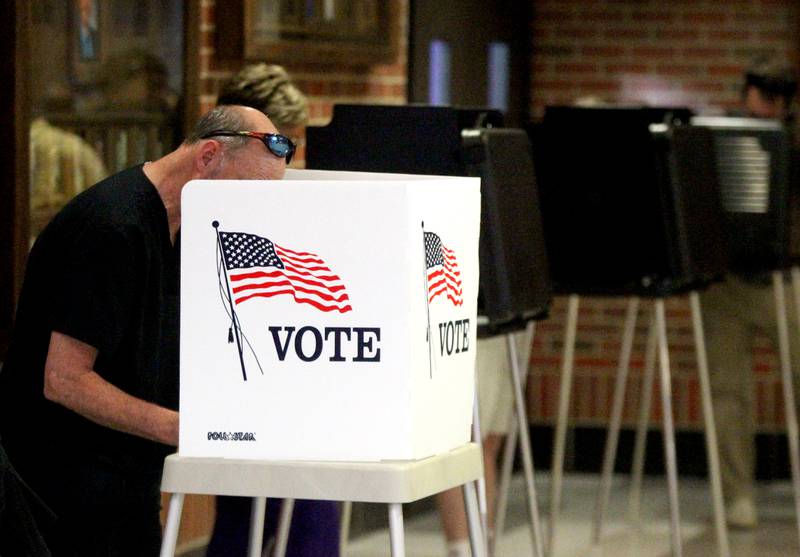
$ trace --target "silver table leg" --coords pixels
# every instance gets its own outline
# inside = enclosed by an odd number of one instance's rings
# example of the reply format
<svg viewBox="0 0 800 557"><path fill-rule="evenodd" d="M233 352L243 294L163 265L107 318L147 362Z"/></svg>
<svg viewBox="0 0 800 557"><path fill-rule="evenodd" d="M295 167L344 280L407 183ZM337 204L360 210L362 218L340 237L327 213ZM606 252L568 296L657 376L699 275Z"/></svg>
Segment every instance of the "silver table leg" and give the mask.
<svg viewBox="0 0 800 557"><path fill-rule="evenodd" d="M545 557L543 546L543 540L538 508L538 501L535 490L534 473L527 417L520 379L519 362L516 349L516 343L512 335L507 336L513 383L513 387L523 463L528 499L528 507L531 524L531 532L533 552L534 557Z"/></svg>
<svg viewBox="0 0 800 557"><path fill-rule="evenodd" d="M671 541L673 557L682 557L682 542L680 528L677 467L675 445L675 435L673 419L671 377L664 305L664 299L657 299L655 303L656 321L659 345L660 379L664 435L664 446L670 507Z"/></svg>
<svg viewBox="0 0 800 557"><path fill-rule="evenodd" d="M560 512L563 474L567 430L574 364L574 351L579 299L578 295L570 295L569 298L562 365L558 412L556 425L555 442L551 470L552 477L550 515L547 549L547 555L554 557L556 549L557 525Z"/></svg>
<svg viewBox="0 0 800 557"><path fill-rule="evenodd" d="M657 342L656 319L655 312L651 317L646 348L644 373L641 388L639 412L632 463L631 482L628 503L628 517L631 522L638 523L641 518L640 509L642 484L648 428L651 410L652 394L655 375L655 367L657 355Z"/></svg>
<svg viewBox="0 0 800 557"><path fill-rule="evenodd" d="M691 291L690 298L700 386L705 428L705 433L714 516L715 527L720 557L730 557L730 549L727 530L721 480L716 427L714 418L704 331L699 296L696 291Z"/></svg>
<svg viewBox="0 0 800 557"><path fill-rule="evenodd" d="M616 458L630 361L639 306L639 297L632 296L628 300L623 332L623 337L615 385L610 422L607 435L602 469L600 489L598 493L592 533L592 543L599 544L602 534L602 526L608 509L614 465Z"/></svg>
<svg viewBox="0 0 800 557"><path fill-rule="evenodd" d="M495 508L495 536L489 540L489 556L494 555L495 545L497 540L504 530L504 526L515 453L516 453L519 429L518 420L511 422L504 446L500 469L499 480L496 493ZM530 341L520 356L520 384L522 393L526 391L530 358L535 331L535 321L529 321L527 328L526 337ZM513 384L513 368L510 380ZM527 419L526 415L522 415L523 419Z"/></svg>

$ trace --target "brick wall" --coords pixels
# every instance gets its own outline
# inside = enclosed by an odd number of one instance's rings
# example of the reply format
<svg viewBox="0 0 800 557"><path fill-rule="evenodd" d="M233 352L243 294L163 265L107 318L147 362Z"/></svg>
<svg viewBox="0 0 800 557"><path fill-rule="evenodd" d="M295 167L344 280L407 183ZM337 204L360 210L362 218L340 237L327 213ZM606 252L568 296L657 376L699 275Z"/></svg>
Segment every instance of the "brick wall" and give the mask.
<svg viewBox="0 0 800 557"><path fill-rule="evenodd" d="M546 104L571 102L582 97L596 97L607 101L664 105L688 105L704 111L733 108L738 104L742 72L752 58L759 53L777 53L797 64L800 29L798 4L796 0L634 0L601 1L581 0L534 0L532 80L533 113L539 117Z"/></svg>
<svg viewBox="0 0 800 557"><path fill-rule="evenodd" d="M628 0L605 1L583 0L538 0L534 2L531 106L533 117L540 117L547 104L567 104L586 97L612 102L689 106L701 112L720 112L738 105L743 70L755 55L765 52L780 54L797 65L800 61L800 4L795 0ZM604 423L609 411L625 313L625 301L613 299L582 299L578 325L572 421L587 425ZM685 297L668 301L668 333L673 367L675 416L678 427L693 428L702 425L689 306ZM556 411L564 328L566 301L557 299L551 319L538 326L532 354L534 380L529 391L533 421L550 423ZM767 338L757 338L753 364L756 382L758 426L764 431L783 428L782 402L778 380L777 358ZM644 304L640 312L628 391L635 396L640 385L650 304ZM629 404L625 419L628 424L635 422L636 404ZM660 420L660 405L655 394L652 421Z"/></svg>
<svg viewBox="0 0 800 557"><path fill-rule="evenodd" d="M309 98L310 125L325 125L330 119L333 105L337 103L362 103L401 104L406 102L407 80L407 0L400 0L400 43L397 49L398 55L396 60L388 64L368 66L355 66L324 64L283 64L296 84ZM199 105L201 114L215 105L220 85L249 61L241 60L220 60L215 54L215 22L217 6L225 5L221 0L201 0L201 49L199 75L200 79ZM305 153L301 150L292 166L302 165Z"/></svg>

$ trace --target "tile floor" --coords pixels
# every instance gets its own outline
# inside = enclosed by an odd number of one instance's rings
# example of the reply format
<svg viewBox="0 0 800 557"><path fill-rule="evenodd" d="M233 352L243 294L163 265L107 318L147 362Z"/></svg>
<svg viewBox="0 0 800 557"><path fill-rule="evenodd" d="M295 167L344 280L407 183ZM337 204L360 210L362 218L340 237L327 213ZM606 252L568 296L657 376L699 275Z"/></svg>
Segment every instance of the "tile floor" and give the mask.
<svg viewBox="0 0 800 557"><path fill-rule="evenodd" d="M643 490L640 526L633 526L624 520L627 501L627 477L621 476L615 479L605 533L600 546L592 547L590 541L591 523L599 477L591 475L570 475L565 478L564 503L556 544L556 557L661 557L670 555L670 533L666 484L663 478L647 478ZM754 531L730 531L732 557L769 557L800 556L800 548L790 483L759 484L757 496L760 524ZM681 523L684 557L716 557L718 553L711 515L711 501L707 483L699 479L680 478ZM496 557L519 557L531 555L531 541L528 526L524 483L521 476L513 478L506 529L498 541ZM437 514L428 512L405 521L407 557L444 557L445 549ZM378 530L352 540L345 557L390 557L387 530ZM536 477L541 510L547 509L548 478L544 473Z"/></svg>

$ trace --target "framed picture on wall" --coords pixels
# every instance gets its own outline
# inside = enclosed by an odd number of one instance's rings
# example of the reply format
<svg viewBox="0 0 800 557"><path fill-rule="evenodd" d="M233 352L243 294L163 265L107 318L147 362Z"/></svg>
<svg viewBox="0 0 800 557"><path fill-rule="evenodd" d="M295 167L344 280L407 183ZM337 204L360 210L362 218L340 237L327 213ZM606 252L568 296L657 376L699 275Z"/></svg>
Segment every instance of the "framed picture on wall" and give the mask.
<svg viewBox="0 0 800 557"><path fill-rule="evenodd" d="M98 0L74 0L75 8L76 12L74 20L76 24L75 36L78 55L78 59L82 61L97 61L99 58L101 43L100 38L99 16L100 4Z"/></svg>
<svg viewBox="0 0 800 557"><path fill-rule="evenodd" d="M70 0L67 26L67 48L69 62L71 69L70 81L74 86L85 87L93 82L97 71L106 54L106 40L105 29L107 16L106 9L107 5L100 0Z"/></svg>
<svg viewBox="0 0 800 557"><path fill-rule="evenodd" d="M397 52L397 39L399 35L399 0L245 0L243 13L244 21L244 58L282 63L303 62L323 63L327 62L361 64L383 63L392 61Z"/></svg>

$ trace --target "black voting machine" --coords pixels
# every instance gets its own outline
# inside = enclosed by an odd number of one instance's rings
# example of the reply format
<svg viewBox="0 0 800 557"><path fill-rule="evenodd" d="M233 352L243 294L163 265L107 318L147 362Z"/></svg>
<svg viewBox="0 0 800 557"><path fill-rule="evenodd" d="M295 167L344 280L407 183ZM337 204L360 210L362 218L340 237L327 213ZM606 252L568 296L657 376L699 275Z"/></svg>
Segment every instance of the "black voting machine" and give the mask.
<svg viewBox="0 0 800 557"><path fill-rule="evenodd" d="M498 111L425 106L336 105L329 126L307 128L307 168L315 169L481 177L481 207L479 313L488 318L488 324L479 325L479 335L496 335L524 328L527 321L546 317L551 300L551 291L529 141L525 130L502 128L502 116Z"/></svg>
<svg viewBox="0 0 800 557"><path fill-rule="evenodd" d="M699 288L721 276L726 268L725 232L720 207L712 138L709 131L688 125L691 114L687 109L577 107L547 107L542 123L528 127L533 145L544 229L554 287L558 292L588 295L617 295L666 296Z"/></svg>

